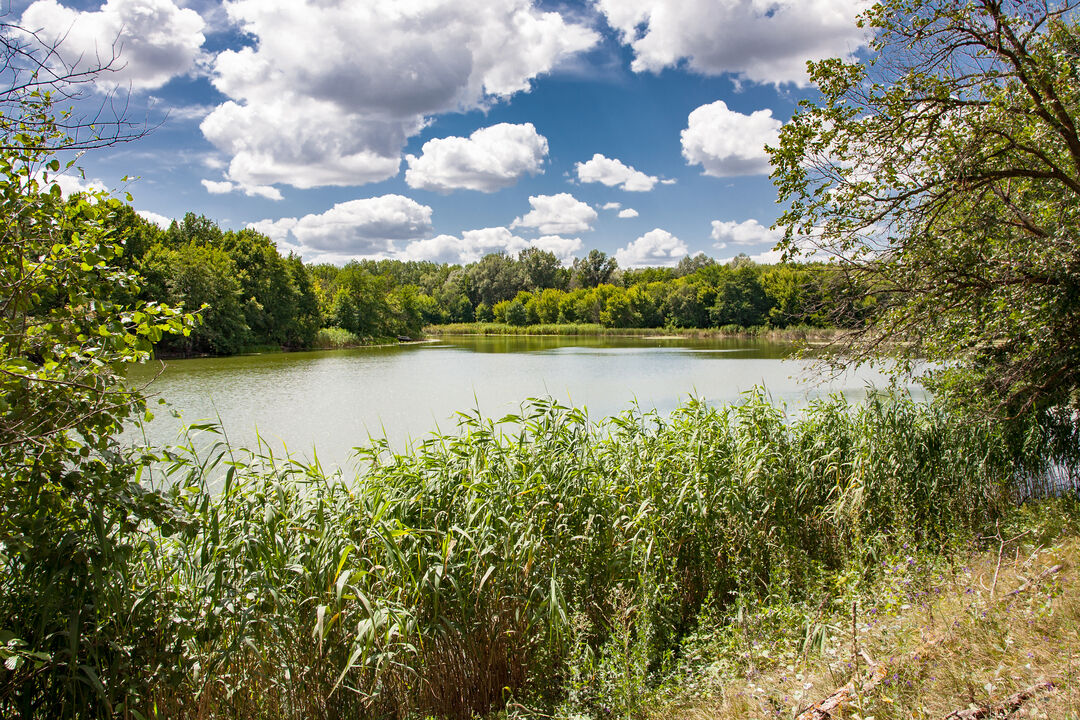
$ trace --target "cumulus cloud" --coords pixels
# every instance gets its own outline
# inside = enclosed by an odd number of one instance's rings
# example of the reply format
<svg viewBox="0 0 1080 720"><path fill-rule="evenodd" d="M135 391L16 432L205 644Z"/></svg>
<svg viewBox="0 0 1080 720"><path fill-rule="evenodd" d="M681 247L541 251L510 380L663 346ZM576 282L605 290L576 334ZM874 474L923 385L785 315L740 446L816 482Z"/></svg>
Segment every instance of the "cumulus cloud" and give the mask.
<svg viewBox="0 0 1080 720"><path fill-rule="evenodd" d="M249 197L257 196L276 201L283 199L281 192L272 186L250 186L237 184L228 180L220 181L215 181L203 178L200 182L209 193L214 194L225 194L233 192L241 192Z"/></svg>
<svg viewBox="0 0 1080 720"><path fill-rule="evenodd" d="M468 138L454 136L430 140L424 144L420 156L406 155L409 167L404 177L410 187L441 192L463 189L491 192L513 185L525 174L534 175L541 171L548 149L547 139L538 134L532 123L518 124L502 123L474 131Z"/></svg>
<svg viewBox="0 0 1080 720"><path fill-rule="evenodd" d="M638 211L632 208L627 208L620 211L617 216L622 219L626 219L638 217L639 215Z"/></svg>
<svg viewBox="0 0 1080 720"><path fill-rule="evenodd" d="M574 254L582 248L581 238L565 238L557 235L543 236L533 240L527 240L516 235L503 226L464 231L458 236L444 234L411 242L397 257L407 260L423 260L442 263L463 264L474 262L491 253L504 252L512 255L528 248L536 248L551 252L557 256L564 265L572 261Z"/></svg>
<svg viewBox="0 0 1080 720"><path fill-rule="evenodd" d="M743 246L752 246L767 244L771 247L779 241L783 235L782 231L774 230L762 225L755 219L750 219L742 222L713 220L712 225L711 237L715 242L715 248L722 249L730 245Z"/></svg>
<svg viewBox="0 0 1080 720"><path fill-rule="evenodd" d="M659 179L644 173L624 164L620 160L608 158L597 152L590 160L584 163L576 163L575 167L578 180L582 182L598 182L610 187L617 186L626 191L641 192L651 191Z"/></svg>
<svg viewBox="0 0 1080 720"><path fill-rule="evenodd" d="M609 202L600 207L603 210L617 210L621 207L621 203L617 202Z"/></svg>
<svg viewBox="0 0 1080 720"><path fill-rule="evenodd" d="M445 234L431 238L414 241L407 246L402 254L403 259L439 262L460 264L474 262L489 254L502 251L512 254L529 247L530 243L526 240L515 235L502 226L465 231L459 237Z"/></svg>
<svg viewBox="0 0 1080 720"><path fill-rule="evenodd" d="M541 233L547 235L557 235L578 233L591 230L591 226L598 216L597 212L587 204L578 200L568 193L561 193L554 195L529 196L529 202L532 208L529 212L513 221L510 227L525 227L536 228Z"/></svg>
<svg viewBox="0 0 1080 720"><path fill-rule="evenodd" d="M423 238L431 232L432 209L402 195L388 194L382 196L348 201L336 204L322 214L311 214L298 218L284 218L277 220L263 220L247 225L276 241L282 249L297 252L310 261L342 261L357 257L388 257L397 251L396 243Z"/></svg>
<svg viewBox="0 0 1080 720"><path fill-rule="evenodd" d="M766 144L777 145L782 122L773 117L770 109L757 110L749 116L730 110L722 100L696 108L688 115L688 127L681 132L683 154L689 164L701 164L704 169L704 174L717 177L760 174L766 174L770 172L769 157L764 148Z"/></svg>
<svg viewBox="0 0 1080 720"><path fill-rule="evenodd" d="M99 78L99 82L109 85L129 85L135 89L150 89L160 87L174 77L192 72L200 56L205 24L198 12L178 7L172 0L108 0L96 11L81 12L64 7L55 0L37 0L23 11L19 24L26 30L38 32L38 38L48 44L58 43L58 59L68 66L85 70L108 64L112 70Z"/></svg>
<svg viewBox="0 0 1080 720"><path fill-rule="evenodd" d="M137 214L146 220L153 223L162 229L167 229L173 221L171 218L155 212L146 210L136 210Z"/></svg>
<svg viewBox="0 0 1080 720"><path fill-rule="evenodd" d="M571 264L576 254L582 250L583 244L581 239L577 237L569 238L556 235L544 235L530 242L531 246L552 253L557 256L563 265L567 266Z"/></svg>
<svg viewBox="0 0 1080 720"><path fill-rule="evenodd" d="M50 174L48 182L49 185L55 184L59 186L62 194L66 198L73 194L81 193L91 191L109 191L108 184L97 178L87 180L76 174L58 173L60 174Z"/></svg>
<svg viewBox="0 0 1080 720"><path fill-rule="evenodd" d="M600 35L586 26L535 7L533 0L491 0L481 3L462 3L455 0L427 0L422 3L324 2L316 0L234 0L225 5L232 23L255 39L254 46L220 53L213 64L212 82L228 99L201 123L205 137L231 157L229 178L250 185L286 183L299 187L360 184L389 178L398 172L403 145L434 114L480 108L530 88L533 79L596 44Z"/></svg>
<svg viewBox="0 0 1080 720"><path fill-rule="evenodd" d="M621 267L640 267L673 266L683 257L688 254L688 248L683 242L669 232L659 228L655 228L636 239L624 248L617 250L615 256L618 263Z"/></svg>
<svg viewBox="0 0 1080 720"><path fill-rule="evenodd" d="M685 61L690 69L705 74L731 73L738 78L755 82L807 84L805 61L838 56L848 58L867 40L867 32L855 25L855 16L871 4L870 0L707 0L598 0L597 6L634 52L632 70L657 72Z"/></svg>

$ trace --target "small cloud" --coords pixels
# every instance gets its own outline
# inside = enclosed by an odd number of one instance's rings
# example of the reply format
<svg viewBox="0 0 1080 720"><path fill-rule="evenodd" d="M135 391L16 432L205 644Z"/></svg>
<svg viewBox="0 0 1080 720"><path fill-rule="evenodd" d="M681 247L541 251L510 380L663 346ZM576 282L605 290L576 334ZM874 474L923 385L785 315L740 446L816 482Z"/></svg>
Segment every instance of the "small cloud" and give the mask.
<svg viewBox="0 0 1080 720"><path fill-rule="evenodd" d="M623 267L641 267L674 266L680 259L688 254L688 248L683 242L669 232L659 228L655 228L636 239L624 248L617 250L615 256L619 265Z"/></svg>
<svg viewBox="0 0 1080 720"><path fill-rule="evenodd" d="M750 219L742 222L713 220L712 225L711 237L715 242L715 248L722 249L729 245L744 246L751 246L767 244L771 247L777 243L784 234L780 231L763 226L755 219Z"/></svg>
<svg viewBox="0 0 1080 720"><path fill-rule="evenodd" d="M610 187L621 187L624 191L641 192L651 191L658 181L657 177L648 175L624 164L619 159L610 159L597 152L590 161L575 164L577 179L581 182L597 182Z"/></svg>
<svg viewBox="0 0 1080 720"><path fill-rule="evenodd" d="M498 252L506 252L512 254L529 247L530 243L504 227L494 227L463 231L460 237L446 234L411 242L399 256L404 260L422 260L455 264L465 264L477 261L486 255Z"/></svg>
<svg viewBox="0 0 1080 720"><path fill-rule="evenodd" d="M617 217L622 219L626 219L638 217L639 215L638 211L632 208L626 208L618 213Z"/></svg>
<svg viewBox="0 0 1080 720"><path fill-rule="evenodd" d="M57 174L50 174L48 177L48 185L54 184L59 186L63 197L67 198L74 194L95 191L109 191L109 187L107 183L97 178L87 180L78 174L62 173Z"/></svg>
<svg viewBox="0 0 1080 720"><path fill-rule="evenodd" d="M530 246L553 253L558 257L564 266L568 266L572 263L574 256L582 250L583 244L580 238L568 238L557 235L544 235L530 242Z"/></svg>
<svg viewBox="0 0 1080 720"><path fill-rule="evenodd" d="M617 202L608 202L601 206L601 210L617 210L621 208L621 203Z"/></svg>
<svg viewBox="0 0 1080 720"><path fill-rule="evenodd" d="M536 228L541 233L547 235L558 235L584 232L592 229L591 225L598 217L597 212L587 204L575 198L570 193L561 193L554 195L529 196L529 200L532 210L521 217L516 218L510 227L525 227Z"/></svg>
<svg viewBox="0 0 1080 720"><path fill-rule="evenodd" d="M137 214L146 220L153 223L161 229L167 229L173 221L171 218L165 216L155 212L146 210L136 210Z"/></svg>
<svg viewBox="0 0 1080 720"><path fill-rule="evenodd" d="M272 186L252 186L244 185L227 180L217 181L202 179L200 182L210 194L225 194L233 192L240 192L249 197L257 196L276 201L284 199L281 192Z"/></svg>
<svg viewBox="0 0 1080 720"><path fill-rule="evenodd" d="M665 185L673 185L677 183L677 179L673 178L660 179L660 184Z"/></svg>

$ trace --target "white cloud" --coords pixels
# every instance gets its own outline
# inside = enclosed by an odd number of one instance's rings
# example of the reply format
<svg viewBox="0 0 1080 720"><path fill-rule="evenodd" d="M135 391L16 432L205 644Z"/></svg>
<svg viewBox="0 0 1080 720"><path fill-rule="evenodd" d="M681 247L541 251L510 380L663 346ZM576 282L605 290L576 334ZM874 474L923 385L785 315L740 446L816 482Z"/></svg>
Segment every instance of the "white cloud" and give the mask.
<svg viewBox="0 0 1080 720"><path fill-rule="evenodd" d="M598 182L608 186L620 186L624 191L641 192L651 191L658 181L657 177L648 175L624 164L620 160L608 158L597 152L590 160L584 163L576 163L575 167L578 180L582 182Z"/></svg>
<svg viewBox="0 0 1080 720"><path fill-rule="evenodd" d="M202 179L200 182L209 193L214 194L225 194L233 192L237 187L235 184L229 181L214 181L206 179Z"/></svg>
<svg viewBox="0 0 1080 720"><path fill-rule="evenodd" d="M316 262L319 254L310 250L305 256L304 250L290 234L299 221L294 217L287 217L276 220L266 219L248 223L246 227L257 231L265 235L277 244L279 251L283 253L294 252L305 257L310 262Z"/></svg>
<svg viewBox="0 0 1080 720"><path fill-rule="evenodd" d="M521 217L516 218L510 227L526 227L537 228L540 233L547 235L558 235L584 232L592 229L591 225L598 217L597 212L587 204L578 200L568 193L561 193L554 195L529 196L529 200L532 210Z"/></svg>
<svg viewBox="0 0 1080 720"><path fill-rule="evenodd" d="M782 122L772 117L771 109L757 110L749 116L730 110L722 100L696 108L688 115L688 127L681 132L683 154L689 164L702 164L705 174L717 177L760 174L770 173L769 157L764 148L766 144L777 145Z"/></svg>
<svg viewBox="0 0 1080 720"><path fill-rule="evenodd" d="M409 167L404 177L410 187L441 192L464 189L492 192L513 185L525 174L536 174L541 171L548 149L547 139L538 134L532 123L518 124L502 123L479 129L466 138L456 136L430 140L424 144L420 156L406 155Z"/></svg>
<svg viewBox="0 0 1080 720"><path fill-rule="evenodd" d="M150 89L160 87L174 77L192 72L200 55L205 23L197 12L179 7L171 0L107 0L97 11L81 12L64 7L55 0L37 0L24 11L19 22L26 31L38 31L38 38L48 44L59 42L58 56L66 65L85 70L108 64L113 70L102 75L97 82L109 85L129 85L135 89Z"/></svg>
<svg viewBox="0 0 1080 720"><path fill-rule="evenodd" d="M688 254L688 248L683 242L669 232L659 228L655 228L637 239L624 248L617 250L615 256L618 263L621 267L674 266L680 259Z"/></svg>
<svg viewBox="0 0 1080 720"><path fill-rule="evenodd" d="M155 212L146 210L136 210L137 214L162 229L167 229L173 221L171 218Z"/></svg>
<svg viewBox="0 0 1080 720"><path fill-rule="evenodd" d="M500 251L513 254L530 246L528 241L515 235L502 226L464 231L460 237L445 235L415 241L409 244L401 255L403 259L463 264L477 261L486 255Z"/></svg>
<svg viewBox="0 0 1080 720"><path fill-rule="evenodd" d="M557 235L545 235L534 240L529 244L533 247L550 252L556 255L564 266L571 265L575 255L581 251L583 244L580 238L568 238Z"/></svg>
<svg viewBox="0 0 1080 720"><path fill-rule="evenodd" d="M580 251L582 244L581 238L566 238L555 235L543 236L530 241L513 234L509 229L501 227L463 231L460 237L446 234L411 242L397 257L407 260L423 260L456 264L465 264L478 261L486 255L498 252L504 252L512 255L531 247L554 253L565 266L571 262L575 253Z"/></svg>
<svg viewBox="0 0 1080 720"><path fill-rule="evenodd" d="M634 52L632 70L657 72L685 61L690 69L707 74L731 73L738 78L755 82L808 84L804 65L807 60L841 56L849 58L867 40L867 33L854 23L856 15L871 4L868 0L598 0L597 6Z"/></svg>
<svg viewBox="0 0 1080 720"><path fill-rule="evenodd" d="M247 225L276 241L283 250L296 251L310 262L341 262L358 257L385 257L393 255L397 250L395 243L423 238L431 231L431 208L400 195L389 194L381 196L338 203L322 214L311 214L298 218L284 218L277 220L261 220Z"/></svg>
<svg viewBox="0 0 1080 720"><path fill-rule="evenodd" d="M729 245L748 246L767 244L771 247L777 243L783 236L783 232L779 230L774 230L762 225L755 219L750 219L742 222L713 220L712 225L711 237L715 242L715 248L722 249Z"/></svg>
<svg viewBox="0 0 1080 720"><path fill-rule="evenodd" d="M640 215L635 209L631 208L627 208L620 211L617 216L622 219L636 218Z"/></svg>
<svg viewBox="0 0 1080 720"><path fill-rule="evenodd" d="M109 191L109 185L97 177L87 181L78 174L70 173L58 173L48 175L48 183L44 185L43 190L54 184L59 186L63 197L67 198L73 194L91 191Z"/></svg>
<svg viewBox="0 0 1080 720"><path fill-rule="evenodd" d="M774 250L770 250L748 256L745 252L740 254L747 255L748 259L758 264L768 265L777 264L781 262L783 258L783 252ZM737 256L722 258L716 261L721 264L725 264L735 260Z"/></svg>
<svg viewBox="0 0 1080 720"><path fill-rule="evenodd" d="M669 178L665 179L661 179L659 184L666 185L673 185L677 183L677 179L673 178Z"/></svg>
<svg viewBox="0 0 1080 720"><path fill-rule="evenodd" d="M325 185L353 185L386 179L398 173L401 151L409 137L419 132L429 117L439 113L480 108L530 88L532 80L577 53L594 47L600 36L586 26L534 7L533 0L488 0L482 3L462 3L455 0L428 0L409 2L326 2L319 0L234 0L225 6L236 27L256 40L254 47L222 52L213 63L213 84L230 99L211 113L201 126L208 140L232 158L228 175L233 181L254 185L285 183L304 188Z"/></svg>
<svg viewBox="0 0 1080 720"><path fill-rule="evenodd" d="M617 202L609 202L600 207L603 210L617 210L621 207L621 203Z"/></svg>
<svg viewBox="0 0 1080 720"><path fill-rule="evenodd" d="M257 196L276 201L284 199L281 192L272 186L253 186L243 185L226 180L222 181L215 181L202 178L201 183L210 194L225 194L233 192L242 192L249 197Z"/></svg>

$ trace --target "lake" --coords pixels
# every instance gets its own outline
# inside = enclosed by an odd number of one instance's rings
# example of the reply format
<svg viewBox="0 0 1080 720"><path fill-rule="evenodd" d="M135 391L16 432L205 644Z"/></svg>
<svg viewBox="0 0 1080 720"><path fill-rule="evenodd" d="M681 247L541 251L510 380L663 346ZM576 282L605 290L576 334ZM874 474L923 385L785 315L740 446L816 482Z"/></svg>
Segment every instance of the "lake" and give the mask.
<svg viewBox="0 0 1080 720"><path fill-rule="evenodd" d="M456 412L478 410L486 417L498 418L517 411L526 398L548 396L563 403L586 408L595 419L625 411L635 400L641 408L669 412L692 395L714 404L735 402L755 385L763 385L774 400L798 407L817 397L839 391L851 398L863 397L868 386L885 387L887 376L865 369L823 382L807 360L787 359L793 346L773 342L739 339L692 340L677 339L495 336L454 336L427 343L346 350L268 354L166 361L164 370L147 386L155 419L147 425L147 438L157 445L175 441L182 424L219 419L233 444L252 446L258 432L277 452L285 448L296 456L310 459L314 450L324 465L348 465L351 449L372 437L386 437L396 450L436 429L454 431ZM158 364L134 369L129 378L140 385L149 382L161 369ZM182 422L154 403L159 396L182 415Z"/></svg>

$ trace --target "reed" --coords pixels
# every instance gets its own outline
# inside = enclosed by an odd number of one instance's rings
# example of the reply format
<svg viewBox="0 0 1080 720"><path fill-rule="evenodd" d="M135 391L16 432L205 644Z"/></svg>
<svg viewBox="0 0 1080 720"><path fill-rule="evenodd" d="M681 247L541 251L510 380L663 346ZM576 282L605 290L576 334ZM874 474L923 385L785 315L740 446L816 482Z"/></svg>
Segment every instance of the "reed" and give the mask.
<svg viewBox="0 0 1080 720"><path fill-rule="evenodd" d="M928 549L989 526L1022 496L1039 490L1027 481L1050 466L1073 468L1067 480L1076 487L1076 439L1069 425L1012 430L958 416L940 406L882 395L854 407L834 397L791 416L769 403L759 390L735 407L710 407L693 400L667 418L635 409L595 423L584 410L535 399L499 422L463 413L457 432L432 437L400 453L377 441L360 450L363 470L349 478L260 449L234 451L224 439L199 452L193 443L157 456L158 479L193 523L168 536L158 535L141 566L146 586L167 588L158 600L176 626L163 635L177 644L182 682L160 682L151 711L162 717L216 718L474 717L519 704L551 710L569 702L581 711L602 714L614 697L631 698L613 678L653 681L704 617L730 617L756 602L803 599L842 573L873 574L877 559L903 544ZM627 672L611 673L612 656Z"/></svg>

